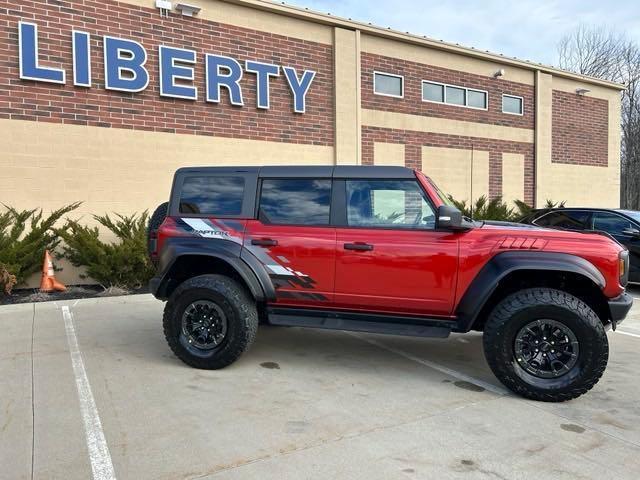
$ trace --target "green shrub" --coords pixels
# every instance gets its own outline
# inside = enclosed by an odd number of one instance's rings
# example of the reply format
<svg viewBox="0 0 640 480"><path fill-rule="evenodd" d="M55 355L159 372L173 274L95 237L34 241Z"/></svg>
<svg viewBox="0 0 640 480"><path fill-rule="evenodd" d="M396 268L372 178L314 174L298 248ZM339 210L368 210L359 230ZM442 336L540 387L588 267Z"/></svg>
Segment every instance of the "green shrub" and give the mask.
<svg viewBox="0 0 640 480"><path fill-rule="evenodd" d="M451 199L457 208L466 216L478 220L486 220L509 221L513 220L516 215L513 208L509 207L506 203L502 201L502 197L498 196L490 200L483 195L470 205L465 201L458 201L452 198Z"/></svg>
<svg viewBox="0 0 640 480"><path fill-rule="evenodd" d="M515 207L510 207L503 201L501 196L497 196L490 200L483 195L470 205L465 201L458 201L449 195L449 198L460 211L466 216L478 220L508 221L515 222L526 215L532 212L533 208L523 201L519 200L514 200ZM565 206L565 201L555 202L551 200L547 200L544 208L561 208Z"/></svg>
<svg viewBox="0 0 640 480"><path fill-rule="evenodd" d="M111 219L109 215L101 216L94 215L93 218L116 236L119 241L106 243L99 239L99 227L88 227L73 220L68 220L64 228L57 232L64 241L62 246L63 254L75 267L86 267L86 274L82 278L90 277L106 288L115 287L130 289L139 288L146 284L152 276L154 271L147 254L146 237L146 230L148 215L146 211L140 215L134 214L130 216L116 215L117 219Z"/></svg>
<svg viewBox="0 0 640 480"><path fill-rule="evenodd" d="M60 242L60 238L57 232L65 229L55 230L54 225L62 216L78 207L81 203L74 203L54 211L47 217L43 218L43 211L38 209L18 211L14 208L5 206L7 210L0 214L0 293L10 294L14 285L24 283L33 274L40 271L45 250L53 251Z"/></svg>

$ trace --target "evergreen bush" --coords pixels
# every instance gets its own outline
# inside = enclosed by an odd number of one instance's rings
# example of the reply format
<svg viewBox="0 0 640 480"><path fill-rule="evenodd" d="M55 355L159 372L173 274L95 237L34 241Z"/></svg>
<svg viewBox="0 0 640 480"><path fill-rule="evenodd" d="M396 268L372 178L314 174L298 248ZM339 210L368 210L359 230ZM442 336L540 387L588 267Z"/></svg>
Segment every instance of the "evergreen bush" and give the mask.
<svg viewBox="0 0 640 480"><path fill-rule="evenodd" d="M75 220L68 220L64 229L57 230L64 242L62 246L63 254L75 267L85 267L86 273L82 278L90 277L101 284L105 288L117 287L127 289L135 289L144 286L153 275L154 270L147 254L146 235L146 230L148 215L146 211L140 215L136 214L129 216L115 214L115 220L108 215L102 216L94 215L93 218L117 237L117 242L103 242L100 238L98 227L89 227L81 224Z"/></svg>
<svg viewBox="0 0 640 480"><path fill-rule="evenodd" d="M475 220L486 220L515 222L533 211L533 208L523 201L519 200L514 201L515 207L509 207L507 203L503 202L501 196L497 196L490 200L483 195L470 204L465 201L459 201L450 196L448 197L458 209L466 216ZM566 202L555 202L551 200L547 200L544 208L563 208Z"/></svg>

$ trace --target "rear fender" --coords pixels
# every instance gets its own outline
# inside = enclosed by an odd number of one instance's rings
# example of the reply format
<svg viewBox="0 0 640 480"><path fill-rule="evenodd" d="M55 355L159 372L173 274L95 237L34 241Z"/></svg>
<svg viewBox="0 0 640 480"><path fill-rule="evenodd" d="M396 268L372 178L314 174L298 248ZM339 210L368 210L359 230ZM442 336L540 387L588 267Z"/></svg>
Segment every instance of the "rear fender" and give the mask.
<svg viewBox="0 0 640 480"><path fill-rule="evenodd" d="M256 301L269 301L275 299L275 290L269 276L264 267L250 252L244 251L242 245L232 240L190 237L182 237L167 239L160 254L158 275L151 280L150 285L151 291L157 298L164 299L168 298L170 292L176 285L172 283L172 274L185 257L198 257L218 259L230 265L245 282Z"/></svg>

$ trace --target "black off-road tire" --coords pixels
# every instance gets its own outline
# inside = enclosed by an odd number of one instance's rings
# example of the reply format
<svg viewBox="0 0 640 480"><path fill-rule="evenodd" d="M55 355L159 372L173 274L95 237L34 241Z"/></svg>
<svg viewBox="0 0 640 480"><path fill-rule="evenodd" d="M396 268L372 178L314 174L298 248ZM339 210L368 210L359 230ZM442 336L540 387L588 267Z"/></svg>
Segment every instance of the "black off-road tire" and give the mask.
<svg viewBox="0 0 640 480"><path fill-rule="evenodd" d="M158 206L149 219L147 230L147 245L148 253L153 264L157 267L157 259L152 256L151 254L154 249L154 246L152 246L152 241L156 238L152 238L152 234L156 235L155 234L166 217L168 213L168 202L164 202Z"/></svg>
<svg viewBox="0 0 640 480"><path fill-rule="evenodd" d="M519 291L506 297L493 309L485 325L483 341L485 356L490 367L499 380L512 391L524 397L535 400L549 402L561 402L576 398L591 389L599 380L607 365L609 350L607 336L601 321L594 311L581 300L565 292L548 288L533 288ZM576 363L568 371L557 378L539 378L529 373L519 364L516 358L515 342L518 332L530 322L539 319L548 319L563 324L573 332L579 344L579 352Z"/></svg>
<svg viewBox="0 0 640 480"><path fill-rule="evenodd" d="M187 280L176 288L165 307L163 319L163 325L165 337L171 349L177 357L190 366L201 369L219 369L228 366L240 357L242 353L248 350L256 336L258 325L258 317L255 303L245 289L234 280L226 276L213 274L195 277ZM203 300L215 303L226 316L227 324L226 335L219 345L210 350L201 350L189 344L182 327L182 320L186 309L194 302Z"/></svg>

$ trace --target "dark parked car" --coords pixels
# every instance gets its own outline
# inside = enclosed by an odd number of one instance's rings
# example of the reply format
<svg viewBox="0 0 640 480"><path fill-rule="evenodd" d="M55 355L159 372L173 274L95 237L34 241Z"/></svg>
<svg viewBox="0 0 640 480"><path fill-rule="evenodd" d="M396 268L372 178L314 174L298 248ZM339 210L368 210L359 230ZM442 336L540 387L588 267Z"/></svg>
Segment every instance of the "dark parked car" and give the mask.
<svg viewBox="0 0 640 480"><path fill-rule="evenodd" d="M534 211L521 219L520 222L544 227L584 231L600 231L608 233L629 250L630 254L630 264L629 281L640 284L640 211L616 209L576 208L566 208L541 209Z"/></svg>

